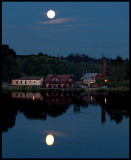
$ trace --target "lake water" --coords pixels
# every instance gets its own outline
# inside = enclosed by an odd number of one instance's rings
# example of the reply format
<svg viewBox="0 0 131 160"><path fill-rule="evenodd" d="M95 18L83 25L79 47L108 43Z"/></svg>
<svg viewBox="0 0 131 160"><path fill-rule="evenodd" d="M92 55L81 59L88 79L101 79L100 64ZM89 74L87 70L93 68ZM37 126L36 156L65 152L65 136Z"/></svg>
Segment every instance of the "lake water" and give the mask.
<svg viewBox="0 0 131 160"><path fill-rule="evenodd" d="M103 93L93 92L89 92L85 94L76 92L46 92L42 93L20 92L13 92L11 93L4 93L1 95L2 99L2 105L3 109L1 118L2 118L1 124L2 128L2 158L129 158L129 92L110 93L102 92Z"/></svg>

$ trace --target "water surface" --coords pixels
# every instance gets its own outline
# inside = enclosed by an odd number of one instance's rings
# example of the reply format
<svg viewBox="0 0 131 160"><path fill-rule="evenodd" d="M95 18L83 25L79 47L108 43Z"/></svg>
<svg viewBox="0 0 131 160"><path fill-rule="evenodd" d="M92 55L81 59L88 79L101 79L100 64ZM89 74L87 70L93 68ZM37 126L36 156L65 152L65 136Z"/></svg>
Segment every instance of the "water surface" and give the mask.
<svg viewBox="0 0 131 160"><path fill-rule="evenodd" d="M91 92L84 94L83 93L71 92L64 93L60 92L46 92L42 93L20 92L14 92L10 93L3 93L2 96L3 103L2 124L2 158L129 158L129 96L128 92L122 93L103 93ZM53 142L46 141L46 137L50 134L53 136L54 140ZM47 143L52 143L50 145Z"/></svg>

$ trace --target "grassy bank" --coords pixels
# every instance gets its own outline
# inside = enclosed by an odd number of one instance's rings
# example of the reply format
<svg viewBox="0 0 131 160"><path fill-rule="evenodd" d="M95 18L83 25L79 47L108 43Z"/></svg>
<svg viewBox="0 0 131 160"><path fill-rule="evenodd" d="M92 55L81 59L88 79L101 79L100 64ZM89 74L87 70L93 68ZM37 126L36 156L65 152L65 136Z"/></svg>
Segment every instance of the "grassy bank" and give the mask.
<svg viewBox="0 0 131 160"><path fill-rule="evenodd" d="M109 88L108 90L109 92L120 91L129 91L129 88Z"/></svg>
<svg viewBox="0 0 131 160"><path fill-rule="evenodd" d="M31 92L40 92L41 90L41 86L2 86L2 91L9 91L7 92L14 91L18 91Z"/></svg>
<svg viewBox="0 0 131 160"><path fill-rule="evenodd" d="M43 88L40 86L2 86L2 91L8 91L6 92L17 91L15 92L19 91L18 92L22 91L27 92L33 92L48 91L53 91L51 90L56 91L76 91L81 92L96 91L101 91L99 92L105 91L105 90L106 89L98 88L85 88L87 89L83 88L79 88L75 89L66 88L62 89L64 88L55 88L53 89ZM109 88L107 89L106 90L106 91L111 92L122 91L129 91L129 88Z"/></svg>

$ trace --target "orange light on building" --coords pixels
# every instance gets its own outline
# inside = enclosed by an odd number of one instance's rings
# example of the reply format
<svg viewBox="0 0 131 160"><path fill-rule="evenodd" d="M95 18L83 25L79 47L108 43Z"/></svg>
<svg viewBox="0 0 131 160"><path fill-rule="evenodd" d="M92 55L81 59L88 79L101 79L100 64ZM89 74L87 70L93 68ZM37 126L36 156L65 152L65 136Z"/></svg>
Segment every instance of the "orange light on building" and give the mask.
<svg viewBox="0 0 131 160"><path fill-rule="evenodd" d="M92 102L93 99L93 96L90 97Z"/></svg>
<svg viewBox="0 0 131 160"><path fill-rule="evenodd" d="M103 81L107 82L109 80L106 79Z"/></svg>
<svg viewBox="0 0 131 160"><path fill-rule="evenodd" d="M105 105L107 102L106 96L104 102L105 100Z"/></svg>

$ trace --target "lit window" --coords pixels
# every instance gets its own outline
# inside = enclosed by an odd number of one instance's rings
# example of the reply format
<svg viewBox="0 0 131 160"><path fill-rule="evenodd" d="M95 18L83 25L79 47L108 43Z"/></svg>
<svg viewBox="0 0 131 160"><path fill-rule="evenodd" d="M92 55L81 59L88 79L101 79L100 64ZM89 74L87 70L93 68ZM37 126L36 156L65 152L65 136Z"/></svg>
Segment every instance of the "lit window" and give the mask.
<svg viewBox="0 0 131 160"><path fill-rule="evenodd" d="M35 100L35 96L33 96L33 102Z"/></svg>

